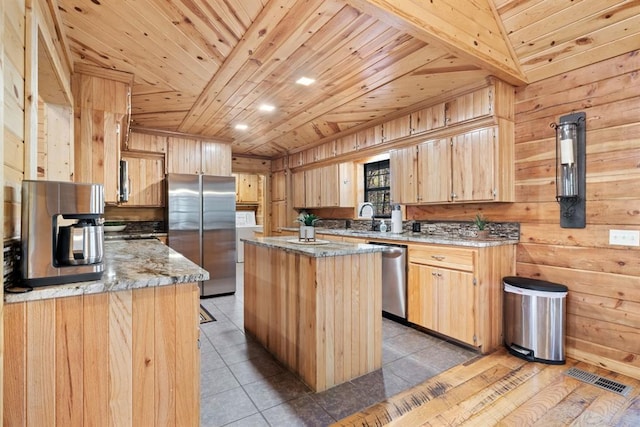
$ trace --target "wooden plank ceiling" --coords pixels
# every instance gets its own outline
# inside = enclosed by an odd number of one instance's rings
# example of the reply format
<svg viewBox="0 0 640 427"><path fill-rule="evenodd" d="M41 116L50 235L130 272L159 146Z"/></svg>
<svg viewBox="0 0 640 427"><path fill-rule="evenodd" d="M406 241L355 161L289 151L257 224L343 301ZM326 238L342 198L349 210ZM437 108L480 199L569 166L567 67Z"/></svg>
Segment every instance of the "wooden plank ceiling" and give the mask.
<svg viewBox="0 0 640 427"><path fill-rule="evenodd" d="M377 123L445 93L478 83L491 74L519 86L640 48L640 1L486 0L451 1L380 0L161 0L112 1L94 0L48 0L57 2L63 38L77 62L133 73L132 125L231 140L234 154L275 157L346 134L356 126ZM295 81L303 75L317 80L312 86L296 85ZM264 102L277 108L268 114L258 109ZM235 130L236 124L247 124L248 130Z"/></svg>

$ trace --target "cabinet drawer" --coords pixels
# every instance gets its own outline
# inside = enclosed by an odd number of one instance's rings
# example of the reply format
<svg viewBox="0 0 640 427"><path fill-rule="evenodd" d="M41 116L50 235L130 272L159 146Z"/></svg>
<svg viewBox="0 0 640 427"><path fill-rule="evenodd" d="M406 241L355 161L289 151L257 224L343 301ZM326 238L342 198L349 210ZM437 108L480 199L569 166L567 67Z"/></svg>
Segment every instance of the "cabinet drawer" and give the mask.
<svg viewBox="0 0 640 427"><path fill-rule="evenodd" d="M476 250L471 249L453 248L449 247L431 246L409 246L409 262L464 271L474 271Z"/></svg>

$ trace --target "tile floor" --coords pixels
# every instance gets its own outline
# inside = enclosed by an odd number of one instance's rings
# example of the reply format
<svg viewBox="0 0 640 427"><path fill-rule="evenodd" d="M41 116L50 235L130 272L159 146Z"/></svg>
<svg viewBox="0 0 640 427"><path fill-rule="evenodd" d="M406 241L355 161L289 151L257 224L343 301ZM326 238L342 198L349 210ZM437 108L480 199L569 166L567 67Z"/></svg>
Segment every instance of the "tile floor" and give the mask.
<svg viewBox="0 0 640 427"><path fill-rule="evenodd" d="M218 320L201 325L201 426L326 426L342 418L403 391L451 367L476 357L477 353L439 339L387 319L383 318L383 367L379 370L320 393L314 393L281 365L250 337L245 336L243 326L243 264L237 264L238 287L235 295L204 299L200 302Z"/></svg>

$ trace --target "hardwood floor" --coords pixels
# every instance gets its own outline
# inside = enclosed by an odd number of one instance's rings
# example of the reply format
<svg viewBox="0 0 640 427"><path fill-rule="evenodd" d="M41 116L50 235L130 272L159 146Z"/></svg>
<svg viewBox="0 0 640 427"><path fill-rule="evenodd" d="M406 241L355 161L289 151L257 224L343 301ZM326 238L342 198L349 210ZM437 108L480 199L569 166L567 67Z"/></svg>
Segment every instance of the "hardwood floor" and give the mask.
<svg viewBox="0 0 640 427"><path fill-rule="evenodd" d="M568 359L566 365L551 365L539 363L530 363L509 354L503 349L484 357L475 358L464 364L451 369L387 400L341 420L334 426L439 426L443 425L452 426L464 425L471 426L531 426L591 425L596 426L640 426L640 381L592 365ZM627 396L622 396L563 374L572 366L633 387Z"/></svg>

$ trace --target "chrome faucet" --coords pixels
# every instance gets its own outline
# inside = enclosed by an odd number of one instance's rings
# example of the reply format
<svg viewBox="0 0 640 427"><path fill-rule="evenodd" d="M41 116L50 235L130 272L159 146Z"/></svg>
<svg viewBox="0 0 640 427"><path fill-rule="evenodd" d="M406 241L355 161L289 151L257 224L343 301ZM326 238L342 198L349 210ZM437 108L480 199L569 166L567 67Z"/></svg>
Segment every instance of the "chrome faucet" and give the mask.
<svg viewBox="0 0 640 427"><path fill-rule="evenodd" d="M361 217L365 208L367 206L371 208L372 214L372 219L375 215L375 208L373 204L369 202L366 202L361 205L360 210L358 216Z"/></svg>
<svg viewBox="0 0 640 427"><path fill-rule="evenodd" d="M375 207L372 203L368 202L364 202L360 207L360 209L358 214L359 218L363 216L363 212L367 206L371 209L371 231L375 231Z"/></svg>

